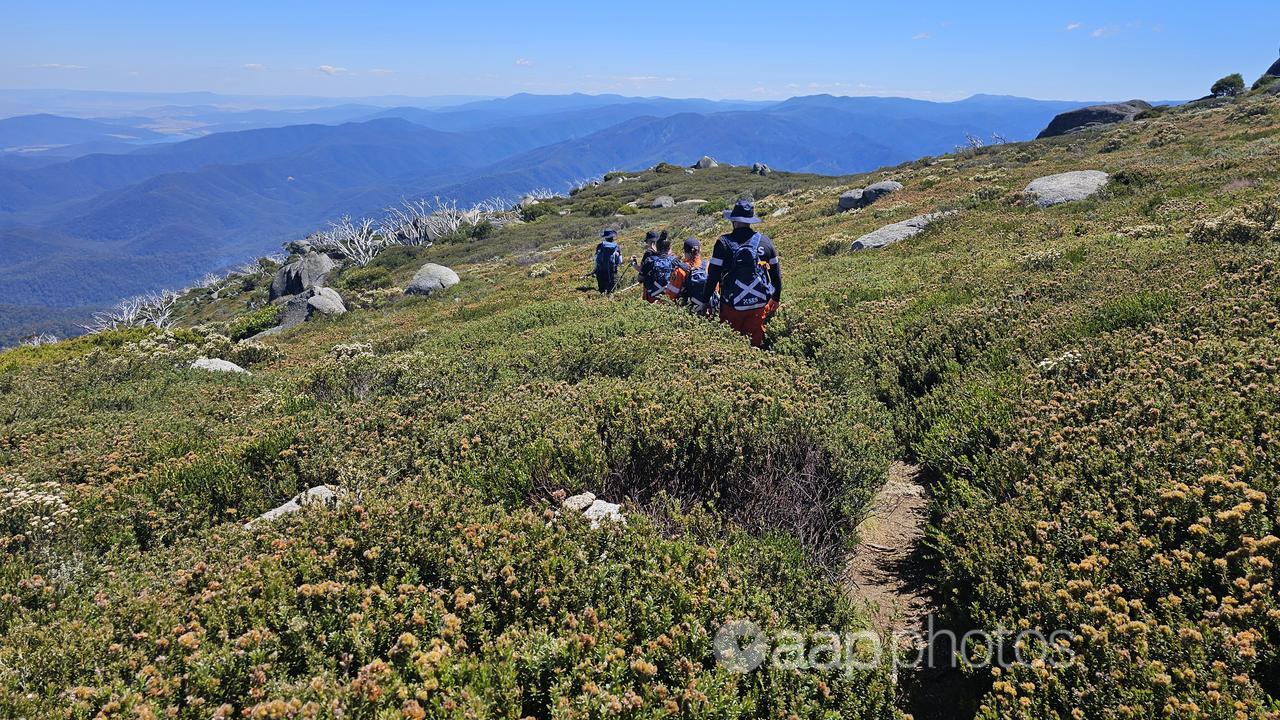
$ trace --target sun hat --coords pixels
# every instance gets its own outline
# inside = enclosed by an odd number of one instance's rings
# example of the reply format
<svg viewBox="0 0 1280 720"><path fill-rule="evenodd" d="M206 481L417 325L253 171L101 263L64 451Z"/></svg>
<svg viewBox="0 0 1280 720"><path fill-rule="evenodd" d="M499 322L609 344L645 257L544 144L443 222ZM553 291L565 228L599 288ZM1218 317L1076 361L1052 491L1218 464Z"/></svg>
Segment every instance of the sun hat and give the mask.
<svg viewBox="0 0 1280 720"><path fill-rule="evenodd" d="M726 220L747 224L756 224L763 221L755 216L755 210L753 202L745 200L739 200L731 210L725 210L723 214Z"/></svg>

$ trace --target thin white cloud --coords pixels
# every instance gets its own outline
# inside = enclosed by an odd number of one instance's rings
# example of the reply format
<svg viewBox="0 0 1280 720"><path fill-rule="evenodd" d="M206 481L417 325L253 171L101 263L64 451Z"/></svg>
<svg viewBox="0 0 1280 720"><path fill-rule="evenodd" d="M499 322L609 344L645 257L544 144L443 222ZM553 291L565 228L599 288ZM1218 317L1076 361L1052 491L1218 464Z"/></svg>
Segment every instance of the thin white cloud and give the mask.
<svg viewBox="0 0 1280 720"><path fill-rule="evenodd" d="M1078 22L1074 22L1069 24L1065 28L1067 32L1073 32L1082 28L1083 24Z"/></svg>
<svg viewBox="0 0 1280 720"><path fill-rule="evenodd" d="M1119 28L1113 25L1096 28L1091 34L1092 38L1099 39L1108 38L1116 34L1119 30Z"/></svg>
<svg viewBox="0 0 1280 720"><path fill-rule="evenodd" d="M514 63L516 66L527 67L532 67L536 64L534 61L526 58L517 58Z"/></svg>
<svg viewBox="0 0 1280 720"><path fill-rule="evenodd" d="M243 65L243 69L254 72L261 72L266 70L266 66L264 64L256 63L248 63Z"/></svg>
<svg viewBox="0 0 1280 720"><path fill-rule="evenodd" d="M31 69L66 70L84 70L89 68L87 66L75 64L53 63L45 63L43 64L36 64L23 66L24 68Z"/></svg>
<svg viewBox="0 0 1280 720"><path fill-rule="evenodd" d="M394 70L383 68L374 68L368 71L369 74L379 76L387 76L395 74Z"/></svg>
<svg viewBox="0 0 1280 720"><path fill-rule="evenodd" d="M912 40L919 41L928 40L932 38L932 34L928 32L921 32L913 37Z"/></svg>
<svg viewBox="0 0 1280 720"><path fill-rule="evenodd" d="M330 76L345 74L349 71L345 68L339 67L325 64L327 65L322 65L317 68L318 71Z"/></svg>

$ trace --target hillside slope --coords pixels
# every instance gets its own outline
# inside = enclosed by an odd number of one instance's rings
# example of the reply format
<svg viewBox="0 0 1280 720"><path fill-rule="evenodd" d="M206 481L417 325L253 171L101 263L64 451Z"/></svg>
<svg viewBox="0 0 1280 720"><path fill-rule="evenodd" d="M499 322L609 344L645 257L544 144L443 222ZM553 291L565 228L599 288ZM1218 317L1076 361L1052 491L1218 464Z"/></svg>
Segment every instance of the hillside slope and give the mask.
<svg viewBox="0 0 1280 720"><path fill-rule="evenodd" d="M535 187L560 188L616 169L639 170L667 160L688 164L708 153L733 164L768 163L776 169L841 174L948 150L965 142L966 134L1029 137L1068 103L977 97L951 104L884 98L797 98L782 104L609 96L516 96L446 109L395 108L370 114L368 107L345 105L319 110L228 113L211 108L155 108L152 112L226 124L205 126L204 130L287 121L339 122L222 133L120 153L87 155L64 161L25 158L0 163L0 245L26 245L22 259L1 254L0 294L29 311L109 304L128 295L186 285L242 256L268 252L290 237L312 231L343 214L373 214L406 198L445 196L466 204L500 195L514 200ZM90 122L49 117L44 125ZM55 247L60 250L31 261L32 253ZM0 337L14 330L0 317ZM137 125L149 122L137 117L122 119Z"/></svg>
<svg viewBox="0 0 1280 720"><path fill-rule="evenodd" d="M119 331L0 354L0 714L31 718L167 712L178 717L394 716L895 718L908 709L918 718L1280 718L1280 462L1274 439L1280 431L1280 274L1280 99L1262 96L1047 141L996 146L841 179L720 168L694 173L652 171L555 200L542 218L433 246L389 249L365 268L344 267L328 279L352 309L257 342L230 342L260 326L269 275L235 277L182 299L182 329ZM894 457L918 464L934 498L925 579L945 606L947 628L985 632L991 643L970 647L963 694L934 700L886 662L797 671L772 663L743 674L717 661L715 637L730 621L752 620L776 646L793 630L814 644L868 627L857 593L839 583L840 557ZM620 226L628 255L650 227L713 240L725 224L693 204L599 219L588 212L667 195L722 202L754 194L782 256L787 289L764 351L678 307L645 305L631 288L606 299L582 281L600 224ZM1021 194L1033 178L1078 169L1110 172L1106 189L1092 198L1045 209ZM851 252L853 240L885 225L942 209L956 212L919 235L879 250ZM244 529L244 521L320 483L339 488L345 500ZM559 507L559 498L584 489L625 505L625 521L593 526ZM405 298L399 288L427 260L454 266L463 282L430 298ZM839 193L887 177L905 188L860 211L836 213ZM188 369L197 356L234 360L253 373L235 376ZM987 651L1004 653L1001 667L982 662Z"/></svg>

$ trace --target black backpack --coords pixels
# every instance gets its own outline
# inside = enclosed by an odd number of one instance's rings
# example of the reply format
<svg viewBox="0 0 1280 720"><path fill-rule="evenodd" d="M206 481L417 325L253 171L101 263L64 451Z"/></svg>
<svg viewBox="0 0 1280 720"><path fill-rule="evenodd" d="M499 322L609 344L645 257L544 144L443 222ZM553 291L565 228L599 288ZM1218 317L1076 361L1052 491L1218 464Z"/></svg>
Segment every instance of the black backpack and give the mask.
<svg viewBox="0 0 1280 720"><path fill-rule="evenodd" d="M774 290L767 268L760 260L760 249L763 238L762 234L756 233L747 241L738 244L730 235L722 237L730 253L730 257L721 280L721 301L738 310L752 310L764 307L771 300Z"/></svg>

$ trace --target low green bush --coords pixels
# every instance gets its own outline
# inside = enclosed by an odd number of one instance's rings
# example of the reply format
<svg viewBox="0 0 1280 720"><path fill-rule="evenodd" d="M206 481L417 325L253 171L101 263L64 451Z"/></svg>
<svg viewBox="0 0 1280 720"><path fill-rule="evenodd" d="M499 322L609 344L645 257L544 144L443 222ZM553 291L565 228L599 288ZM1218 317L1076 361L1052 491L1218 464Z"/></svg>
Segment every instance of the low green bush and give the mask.
<svg viewBox="0 0 1280 720"><path fill-rule="evenodd" d="M555 518L550 509L503 510L462 489L420 478L405 478L397 490L331 511L314 509L249 532L227 526L157 554L161 564L117 573L95 563L80 571L96 585L98 600L57 578L30 580L0 611L6 641L0 647L0 713L8 717L77 718L117 712L140 716L210 717L308 717L339 707L349 717L454 716L464 708L481 716L598 717L621 713L640 719L677 716L826 717L890 720L897 717L891 678L880 668L804 674L772 667L740 675L715 664L713 641L721 626L731 620L752 620L767 631L859 628L848 604L825 578L808 570L794 545L777 539L755 540L702 514L667 514L654 523L638 515L593 531L580 517Z"/></svg>
<svg viewBox="0 0 1280 720"><path fill-rule="evenodd" d="M815 250L815 254L820 256L831 257L842 254L849 250L851 246L851 242L847 239L840 237L825 239Z"/></svg>
<svg viewBox="0 0 1280 720"><path fill-rule="evenodd" d="M722 213L732 205L722 198L717 198L709 201L699 206L697 212L700 215L717 215Z"/></svg>
<svg viewBox="0 0 1280 720"><path fill-rule="evenodd" d="M344 269L336 283L343 289L360 291L358 290L381 289L390 287L395 283L390 271L386 266L370 264L364 267L353 267Z"/></svg>
<svg viewBox="0 0 1280 720"><path fill-rule="evenodd" d="M1196 220L1188 234L1192 242L1211 243L1216 242L1242 244L1280 241L1280 206L1266 201L1242 207L1233 207L1215 218Z"/></svg>
<svg viewBox="0 0 1280 720"><path fill-rule="evenodd" d="M524 206L520 209L521 217L525 222L534 222L543 217L556 214L559 211L557 206L548 202L540 202L536 204Z"/></svg>
<svg viewBox="0 0 1280 720"><path fill-rule="evenodd" d="M597 199L585 205L581 210L591 217L609 217L614 215L618 212L621 205L615 201L604 199Z"/></svg>
<svg viewBox="0 0 1280 720"><path fill-rule="evenodd" d="M1174 299L1170 294L1161 292L1140 292L1107 301L1088 314L1081 324L1081 330L1088 334L1096 334L1118 330L1145 326L1165 315L1174 304Z"/></svg>
<svg viewBox="0 0 1280 720"><path fill-rule="evenodd" d="M1275 503L1277 464L1253 439L1280 432L1280 392L1273 362L1278 356L1275 267L1267 262L1205 287L1194 310L1169 322L1098 337L1062 356L1043 361L1019 380L1015 407L1009 390L993 384L978 408L958 395L948 423L929 434L927 461L947 489L937 552L958 605L979 628L1016 627L1063 631L1051 647L1032 637L1021 649L1030 654L1046 653L1053 663L1006 667L985 697L979 717L1105 717L1128 708L1134 717L1273 718L1277 657L1274 639L1280 632L1280 514Z"/></svg>
<svg viewBox="0 0 1280 720"><path fill-rule="evenodd" d="M241 340L252 336L277 325L283 311L283 307L279 305L266 305L260 308L243 314L230 321L227 326L227 333L232 340Z"/></svg>

